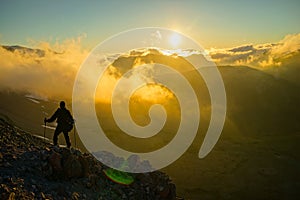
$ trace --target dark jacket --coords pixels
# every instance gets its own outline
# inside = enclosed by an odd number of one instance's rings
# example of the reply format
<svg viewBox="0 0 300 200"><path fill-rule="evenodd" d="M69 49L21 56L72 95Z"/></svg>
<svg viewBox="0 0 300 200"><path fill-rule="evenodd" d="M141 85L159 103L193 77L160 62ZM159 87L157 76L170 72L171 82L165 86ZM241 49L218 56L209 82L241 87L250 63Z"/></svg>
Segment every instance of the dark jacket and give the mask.
<svg viewBox="0 0 300 200"><path fill-rule="evenodd" d="M67 126L71 124L73 125L74 121L72 116L69 110L68 110L64 108L62 109L63 108L58 108L55 113L51 116L51 118L46 121L48 122L52 122L56 120L56 121L59 127L60 126Z"/></svg>

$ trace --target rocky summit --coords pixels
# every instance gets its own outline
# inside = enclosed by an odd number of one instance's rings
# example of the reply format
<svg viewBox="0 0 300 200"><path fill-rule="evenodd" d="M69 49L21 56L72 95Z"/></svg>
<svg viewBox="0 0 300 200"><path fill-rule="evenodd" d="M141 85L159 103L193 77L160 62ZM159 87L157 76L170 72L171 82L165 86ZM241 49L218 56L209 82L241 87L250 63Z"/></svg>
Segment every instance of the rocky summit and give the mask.
<svg viewBox="0 0 300 200"><path fill-rule="evenodd" d="M140 174L128 174L135 180L130 185L118 184L107 177L103 171L109 169L90 154L84 153L76 149L58 148L14 126L8 120L0 119L0 199L7 199L11 200L16 199L39 199L43 200L48 199L88 199L111 200L115 199L148 200L168 200L183 199L176 196L176 191L175 186L170 179L165 173L158 171Z"/></svg>

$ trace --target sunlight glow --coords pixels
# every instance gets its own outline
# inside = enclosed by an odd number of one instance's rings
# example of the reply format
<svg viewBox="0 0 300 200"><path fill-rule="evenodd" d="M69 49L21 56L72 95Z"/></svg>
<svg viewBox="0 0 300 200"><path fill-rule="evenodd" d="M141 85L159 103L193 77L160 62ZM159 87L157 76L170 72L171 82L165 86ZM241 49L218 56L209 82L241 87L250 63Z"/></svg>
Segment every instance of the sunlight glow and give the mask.
<svg viewBox="0 0 300 200"><path fill-rule="evenodd" d="M181 36L179 34L175 33L171 35L169 39L170 44L174 47L176 47L180 44L181 40Z"/></svg>

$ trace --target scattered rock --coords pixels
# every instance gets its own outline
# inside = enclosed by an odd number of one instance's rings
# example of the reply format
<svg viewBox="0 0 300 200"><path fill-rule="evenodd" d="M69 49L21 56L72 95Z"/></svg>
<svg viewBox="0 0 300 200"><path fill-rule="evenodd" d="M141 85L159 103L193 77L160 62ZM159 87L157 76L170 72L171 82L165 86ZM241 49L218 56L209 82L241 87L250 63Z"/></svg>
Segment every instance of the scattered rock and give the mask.
<svg viewBox="0 0 300 200"><path fill-rule="evenodd" d="M57 152L53 152L49 158L49 163L54 170L58 172L61 172L62 171L61 160L62 156L58 153Z"/></svg>
<svg viewBox="0 0 300 200"><path fill-rule="evenodd" d="M96 159L91 154L83 153L76 149L59 148L43 142L44 141L31 135L11 125L0 118L0 199L39 199L43 200L62 199L101 199L105 200L110 199L153 200L176 200L176 190L175 186L166 174L156 171L150 173L138 174L139 173L130 174L135 181L129 185L124 185L118 184L107 178L102 171L108 168ZM128 167L135 169L146 166L151 167L146 161L142 161L136 156L132 156L127 159ZM98 152L99 156L104 159L111 159L117 167L126 161L122 158L118 158L107 152Z"/></svg>
<svg viewBox="0 0 300 200"><path fill-rule="evenodd" d="M10 194L8 200L15 200L15 193L13 192L11 193Z"/></svg>
<svg viewBox="0 0 300 200"><path fill-rule="evenodd" d="M46 198L45 194L42 192L40 194L42 199L45 200Z"/></svg>
<svg viewBox="0 0 300 200"><path fill-rule="evenodd" d="M77 178L82 177L83 171L81 164L77 157L74 155L70 155L64 162L64 173L67 178Z"/></svg>
<svg viewBox="0 0 300 200"><path fill-rule="evenodd" d="M80 196L77 192L73 192L72 196L72 200L78 200Z"/></svg>

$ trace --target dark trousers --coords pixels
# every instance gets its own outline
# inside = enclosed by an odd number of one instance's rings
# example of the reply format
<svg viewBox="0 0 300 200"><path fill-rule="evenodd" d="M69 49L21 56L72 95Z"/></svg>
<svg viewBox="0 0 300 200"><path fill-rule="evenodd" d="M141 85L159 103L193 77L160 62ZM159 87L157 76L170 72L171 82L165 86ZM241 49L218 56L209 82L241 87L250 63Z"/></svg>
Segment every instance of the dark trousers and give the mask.
<svg viewBox="0 0 300 200"><path fill-rule="evenodd" d="M68 148L71 146L71 143L69 138L68 131L66 131L66 128L62 126L58 125L55 130L53 138L53 141L54 145L57 145L58 137L61 132L63 132L66 143Z"/></svg>

